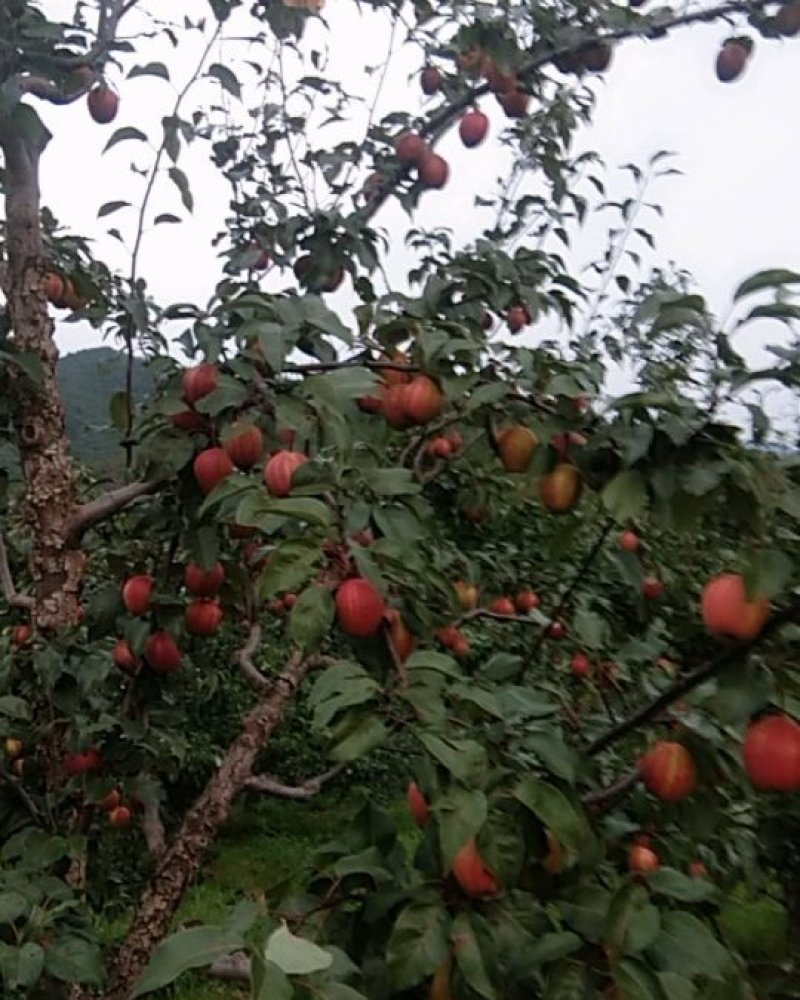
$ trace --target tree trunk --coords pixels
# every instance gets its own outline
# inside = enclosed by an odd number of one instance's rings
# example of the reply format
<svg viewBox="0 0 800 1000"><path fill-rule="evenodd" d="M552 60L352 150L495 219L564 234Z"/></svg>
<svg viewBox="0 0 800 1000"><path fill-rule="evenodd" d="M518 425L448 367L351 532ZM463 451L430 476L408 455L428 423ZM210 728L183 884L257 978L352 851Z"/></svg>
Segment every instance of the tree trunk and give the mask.
<svg viewBox="0 0 800 1000"><path fill-rule="evenodd" d="M231 745L217 771L185 817L180 830L161 858L150 884L140 900L126 939L111 963L110 980L104 1000L128 1000L131 990L156 948L167 935L173 917L186 891L197 875L208 850L228 818L234 799L244 788L251 775L257 755L281 720L298 685L311 666L309 661L298 655L292 659L279 677L267 698L251 711L244 721L240 735Z"/></svg>
<svg viewBox="0 0 800 1000"><path fill-rule="evenodd" d="M83 573L84 555L68 545L67 523L75 502L75 487L65 429L64 413L56 381L57 349L53 340L53 325L41 287L45 264L40 228L39 161L50 137L31 108L18 108L19 114L0 122L0 141L5 163L6 240L8 263L5 290L15 347L37 358L42 374L38 385L15 369L9 373L14 402L13 419L26 487L24 515L32 540L30 566L34 587L34 626L43 631L57 630L76 621L79 589Z"/></svg>

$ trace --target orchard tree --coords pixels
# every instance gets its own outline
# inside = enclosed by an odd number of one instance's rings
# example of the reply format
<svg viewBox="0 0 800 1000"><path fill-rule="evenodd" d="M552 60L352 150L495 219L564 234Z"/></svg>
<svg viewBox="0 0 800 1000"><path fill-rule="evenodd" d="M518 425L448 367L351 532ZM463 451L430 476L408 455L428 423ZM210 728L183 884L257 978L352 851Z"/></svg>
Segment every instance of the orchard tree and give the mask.
<svg viewBox="0 0 800 1000"><path fill-rule="evenodd" d="M774 348L774 367L751 371L730 340L748 322L798 320L791 292L800 275L778 268L742 280L723 324L683 272L637 268L653 236L637 222L653 180L671 169L664 153L632 169L632 197L608 203L598 157L573 152L575 130L592 119L596 79L628 38L658 38L724 17L732 31L708 73L728 85L776 38L798 33L798 3L737 2L652 13L613 4L370 3L420 55L418 97L331 147L323 123L348 123L355 102L304 36L324 18L323 0L278 0L246 10L231 0L210 0L208 24L151 22L135 0L77 3L72 22L52 21L36 2L13 0L0 10L0 143L5 201L0 417L3 436L0 559L4 619L0 711L4 737L0 970L7 995L127 998L155 990L198 964L247 977L255 997L355 997L742 998L798 995L781 904L768 900L754 870L759 795L800 791L800 726L797 721L797 465L784 457L756 391L762 383L798 391L797 349ZM403 742L410 812L420 829L412 844L371 801L316 861L314 878L301 899L270 900L266 941L258 907L241 906L224 926L171 932L174 914L240 794L310 795L351 761ZM50 140L39 110L82 100L113 146L151 140L127 274L113 273L40 202L39 165ZM406 293L389 286L380 210L393 198L412 214L423 192L446 189L451 171L437 144L453 128L467 149L481 145L501 114L511 165L494 226L460 249L441 231L406 234L417 259ZM205 303L156 303L142 275L147 230L182 219L153 209L152 192L166 182L189 213L197 196L182 160L189 144L205 142L231 193L218 282ZM53 314L86 320L117 339L128 356L127 387L108 403L124 457L124 480L106 491L70 458L56 376ZM122 943L105 955L92 928L94 845L105 824L151 853L151 874ZM234 682L249 691L249 705L200 796L181 816L169 796L191 707ZM171 80L168 65L144 60L148 37L159 32L176 46L193 31L209 38L201 61L151 137L127 121L126 89L107 82L113 72ZM261 753L300 692L331 758L302 786L261 772ZM621 215L601 256L579 281L562 257L588 216L611 207ZM139 407L131 391L134 356L147 358L157 392ZM611 398L607 376L619 361L635 373L632 392ZM197 81L217 81L220 103L187 111ZM352 285L353 317L336 314L324 297ZM240 59L213 63L215 42L239 44ZM99 207L103 220L127 208L123 198Z"/></svg>

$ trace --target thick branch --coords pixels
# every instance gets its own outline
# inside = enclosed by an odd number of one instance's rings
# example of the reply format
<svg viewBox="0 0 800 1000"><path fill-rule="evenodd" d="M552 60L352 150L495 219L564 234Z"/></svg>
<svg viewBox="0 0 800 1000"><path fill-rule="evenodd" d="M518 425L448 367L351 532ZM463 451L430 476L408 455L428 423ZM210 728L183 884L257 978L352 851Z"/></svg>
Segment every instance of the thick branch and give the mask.
<svg viewBox="0 0 800 1000"><path fill-rule="evenodd" d="M326 783L343 771L346 766L346 763L339 763L321 774L306 780L299 785L291 786L285 784L275 777L268 775L255 775L246 782L245 787L249 790L293 800L307 800L319 794Z"/></svg>
<svg viewBox="0 0 800 1000"><path fill-rule="evenodd" d="M16 592L9 564L7 552L2 532L0 532L0 592L10 607L25 609L32 609L34 602L32 597Z"/></svg>
<svg viewBox="0 0 800 1000"><path fill-rule="evenodd" d="M96 498L75 508L68 524L69 539L73 544L77 543L85 532L98 523L109 518L136 500L155 491L160 483L156 481L131 483Z"/></svg>
<svg viewBox="0 0 800 1000"><path fill-rule="evenodd" d="M624 736L659 715L672 704L703 683L721 672L727 667L745 658L748 653L761 644L787 622L800 620L800 596L796 598L785 607L774 614L756 638L727 649L714 658L690 671L670 685L665 691L624 720L609 729L586 746L585 751L588 755L596 754L616 742Z"/></svg>
<svg viewBox="0 0 800 1000"><path fill-rule="evenodd" d="M270 687L270 681L255 665L252 659L260 643L262 635L262 629L260 624L252 622L245 645L234 652L234 660L238 665L243 675L254 689L262 691Z"/></svg>

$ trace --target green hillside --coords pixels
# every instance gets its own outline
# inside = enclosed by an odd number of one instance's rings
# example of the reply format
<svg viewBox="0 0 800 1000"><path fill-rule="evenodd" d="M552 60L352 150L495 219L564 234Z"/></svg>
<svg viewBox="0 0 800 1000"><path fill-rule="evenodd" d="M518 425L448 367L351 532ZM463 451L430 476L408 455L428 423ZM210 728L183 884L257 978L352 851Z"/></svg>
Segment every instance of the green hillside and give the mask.
<svg viewBox="0 0 800 1000"><path fill-rule="evenodd" d="M107 401L116 393L124 389L126 361L125 355L109 347L100 347L77 352L60 358L58 366L58 382L65 408L67 429L74 455L94 468L108 469L121 461L123 454L119 433L111 424ZM151 380L141 359L134 359L133 387L135 399L140 402L151 391Z"/></svg>

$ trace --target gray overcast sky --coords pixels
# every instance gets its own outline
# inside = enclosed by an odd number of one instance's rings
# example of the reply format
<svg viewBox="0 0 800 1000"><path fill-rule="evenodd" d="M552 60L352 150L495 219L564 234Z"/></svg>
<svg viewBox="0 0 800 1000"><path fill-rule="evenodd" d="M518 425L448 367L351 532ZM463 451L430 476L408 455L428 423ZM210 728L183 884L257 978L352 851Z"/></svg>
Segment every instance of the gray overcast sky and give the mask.
<svg viewBox="0 0 800 1000"><path fill-rule="evenodd" d="M794 125L794 97L800 89L800 41L756 41L756 52L742 79L726 86L715 79L713 65L718 47L732 29L720 23L686 28L659 42L627 42L617 47L611 69L597 84L598 104L594 125L577 137L576 149L596 148L611 169L627 161L642 162L657 149L673 150L684 176L660 180L652 195L665 207L665 217L642 219L658 238L657 261L673 260L692 272L718 314L726 311L732 290L742 278L759 269L778 265L800 270L800 198L797 193L800 132ZM142 185L128 170L132 159L141 167L149 164L144 146L125 142L101 158L100 152L115 126L131 123L158 138L161 118L172 105L172 90L160 80L116 78L123 100L116 125L103 128L92 123L82 102L73 107L41 109L54 137L43 164L44 197L63 221L81 233L103 233L107 226L95 219L98 206L124 196L137 203ZM218 272L209 242L222 223L230 192L208 163L208 145L197 143L180 165L190 174L198 205L194 216L182 226L162 226L146 237L143 270L161 302L185 300L206 301ZM425 194L416 221L420 225L452 227L459 243L475 238L484 219L474 206L475 193L492 193L505 164L502 150L490 140L477 151L465 151L453 131L439 149L451 163L451 180L445 191ZM326 75L340 79L349 90L371 97L376 77L364 73L364 62L377 65L387 52L389 37L386 18L372 11L359 12L352 0L329 0L325 13L331 33L315 25L309 37L330 50ZM420 64L420 51L406 48L393 57L378 112L401 109L417 114L424 108L417 82L407 78ZM182 37L180 53L162 39L143 43L135 61L165 60L177 87L188 77L202 47L197 34ZM58 334L59 347L66 352L100 343L99 335L82 327L61 324ZM786 339L778 325L765 324L746 333L745 354L761 361L759 344ZM605 222L590 227L577 244L576 261L589 261L602 250ZM390 257L389 274L400 285L413 259L397 240ZM115 240L101 237L97 249L111 265L126 269L126 254ZM376 219L391 234L406 225L404 212L390 202ZM175 210L178 197L166 177L159 182L157 210ZM203 83L190 97L187 107L219 98L217 85ZM207 16L206 0L187 0L174 6L191 18ZM125 233L133 229L134 213L129 209L108 219ZM504 125L493 99L483 102L495 135ZM629 182L611 170L611 193L630 194ZM242 48L228 42L213 58L230 63ZM330 298L331 305L348 311L351 299L346 290ZM71 6L61 0L46 0L42 6L53 14ZM363 134L363 119L348 134ZM282 287L280 277L268 281L267 287Z"/></svg>

